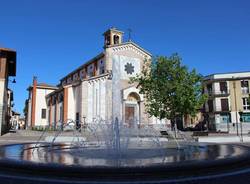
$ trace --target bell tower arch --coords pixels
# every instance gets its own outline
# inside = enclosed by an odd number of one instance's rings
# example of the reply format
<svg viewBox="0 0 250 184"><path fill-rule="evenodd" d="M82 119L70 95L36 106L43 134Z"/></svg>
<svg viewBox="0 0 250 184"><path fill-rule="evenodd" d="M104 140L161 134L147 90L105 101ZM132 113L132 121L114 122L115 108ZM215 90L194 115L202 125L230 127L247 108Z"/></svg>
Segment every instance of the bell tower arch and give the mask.
<svg viewBox="0 0 250 184"><path fill-rule="evenodd" d="M104 48L108 47L108 46L121 44L123 41L123 36L124 32L120 31L113 27L107 30L107 31L103 33L104 39Z"/></svg>

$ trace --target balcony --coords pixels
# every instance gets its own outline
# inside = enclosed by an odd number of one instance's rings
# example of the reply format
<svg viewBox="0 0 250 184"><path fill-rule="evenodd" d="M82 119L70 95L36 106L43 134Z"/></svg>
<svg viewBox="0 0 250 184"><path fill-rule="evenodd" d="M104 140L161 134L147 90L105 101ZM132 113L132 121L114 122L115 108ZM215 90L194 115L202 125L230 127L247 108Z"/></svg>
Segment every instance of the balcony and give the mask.
<svg viewBox="0 0 250 184"><path fill-rule="evenodd" d="M231 112L231 107L223 107L225 108L220 107L216 107L214 111L214 113L224 113Z"/></svg>
<svg viewBox="0 0 250 184"><path fill-rule="evenodd" d="M247 88L241 88L242 95L243 94L249 94L249 89Z"/></svg>
<svg viewBox="0 0 250 184"><path fill-rule="evenodd" d="M211 97L216 96L220 97L218 96L226 96L230 95L230 94L229 90L223 90L225 91L218 90L214 91L207 91L206 95L207 94Z"/></svg>

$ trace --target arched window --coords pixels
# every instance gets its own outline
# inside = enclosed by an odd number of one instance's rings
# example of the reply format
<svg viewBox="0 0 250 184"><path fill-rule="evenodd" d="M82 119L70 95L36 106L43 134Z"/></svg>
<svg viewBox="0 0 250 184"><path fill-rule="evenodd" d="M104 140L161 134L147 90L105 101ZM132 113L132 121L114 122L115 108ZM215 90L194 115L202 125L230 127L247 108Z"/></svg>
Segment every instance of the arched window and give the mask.
<svg viewBox="0 0 250 184"><path fill-rule="evenodd" d="M133 92L132 92L128 95L127 99L128 101L132 101L136 102L140 101L140 97L137 93Z"/></svg>
<svg viewBox="0 0 250 184"><path fill-rule="evenodd" d="M118 35L115 35L113 36L114 44L119 44L119 36Z"/></svg>
<svg viewBox="0 0 250 184"><path fill-rule="evenodd" d="M106 45L110 45L110 36L109 35L107 36L106 37L105 41Z"/></svg>

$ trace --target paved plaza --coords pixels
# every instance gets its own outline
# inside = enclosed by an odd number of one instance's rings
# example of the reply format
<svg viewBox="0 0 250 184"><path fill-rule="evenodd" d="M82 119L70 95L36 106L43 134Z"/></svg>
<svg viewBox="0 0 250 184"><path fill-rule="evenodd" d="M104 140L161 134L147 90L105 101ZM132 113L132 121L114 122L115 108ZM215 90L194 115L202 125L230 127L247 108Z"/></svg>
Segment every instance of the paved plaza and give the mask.
<svg viewBox="0 0 250 184"><path fill-rule="evenodd" d="M33 142L38 140L42 133L42 132L37 131L25 130L21 130L14 132L10 132L0 137L0 145L12 144L19 143L26 143Z"/></svg>
<svg viewBox="0 0 250 184"><path fill-rule="evenodd" d="M35 142L39 139L43 132L42 131L22 130L18 130L15 132L10 132L0 137L0 145L12 144L21 143L28 143ZM241 137L236 135L237 134L212 134L212 133L207 136L199 136L198 138L199 142L211 143L236 144L240 144L249 145L250 147L250 135L246 134L243 134L243 142L241 141ZM44 137L40 140L43 141L45 137L53 137L55 134L55 132L46 132L46 136L41 136ZM72 136L72 132L64 132L63 134L66 136ZM89 136L85 137L89 139Z"/></svg>

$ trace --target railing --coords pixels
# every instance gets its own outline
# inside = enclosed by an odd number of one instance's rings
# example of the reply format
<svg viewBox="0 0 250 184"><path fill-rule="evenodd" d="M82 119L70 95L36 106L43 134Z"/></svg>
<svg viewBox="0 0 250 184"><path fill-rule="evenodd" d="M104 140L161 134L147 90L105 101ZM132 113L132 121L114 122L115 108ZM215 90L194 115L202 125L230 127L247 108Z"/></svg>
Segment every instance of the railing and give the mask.
<svg viewBox="0 0 250 184"><path fill-rule="evenodd" d="M224 107L225 108L219 107L217 106L214 110L214 112L227 112L231 111L231 106L226 107L228 108Z"/></svg>
<svg viewBox="0 0 250 184"><path fill-rule="evenodd" d="M241 88L242 95L243 94L249 94L249 89L247 88Z"/></svg>
<svg viewBox="0 0 250 184"><path fill-rule="evenodd" d="M216 95L229 95L230 94L229 90L223 90L225 91L217 90L215 91L206 91L205 93L209 95L209 96Z"/></svg>

